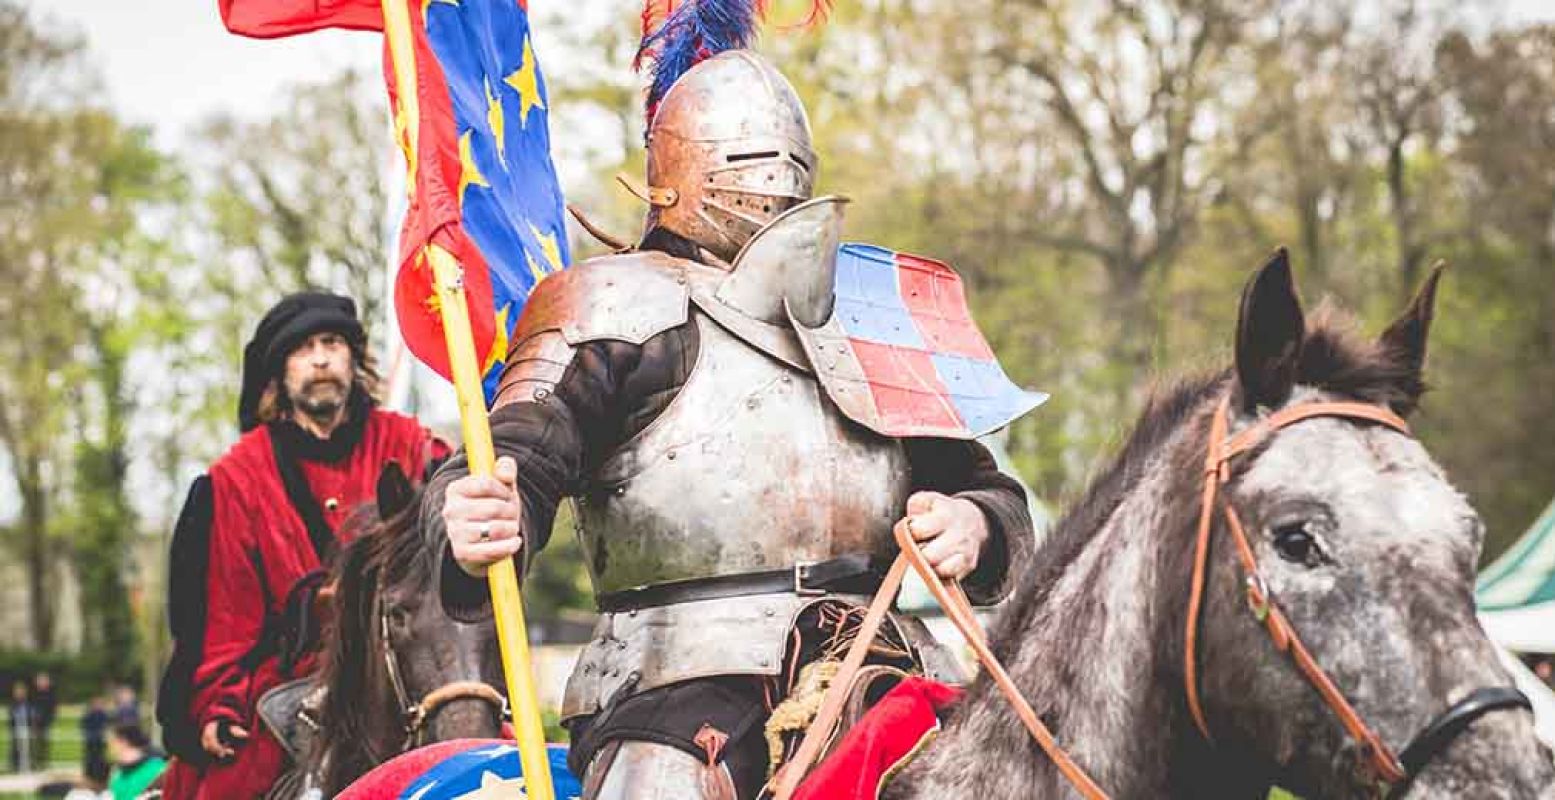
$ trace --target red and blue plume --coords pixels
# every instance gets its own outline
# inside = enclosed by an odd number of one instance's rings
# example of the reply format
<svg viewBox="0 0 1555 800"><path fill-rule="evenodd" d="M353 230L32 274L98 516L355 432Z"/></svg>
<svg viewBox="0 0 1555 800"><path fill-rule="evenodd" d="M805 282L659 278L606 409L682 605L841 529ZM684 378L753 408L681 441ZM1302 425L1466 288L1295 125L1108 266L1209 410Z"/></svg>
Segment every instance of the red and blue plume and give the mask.
<svg viewBox="0 0 1555 800"><path fill-rule="evenodd" d="M756 37L758 20L765 18L768 0L652 0L646 0L642 15L643 35L635 63L639 68L645 60L650 62L651 81L646 98L647 118L650 124L661 100L676 80L698 63L727 50L750 47ZM808 27L825 18L831 0L813 0L811 9L801 26Z"/></svg>

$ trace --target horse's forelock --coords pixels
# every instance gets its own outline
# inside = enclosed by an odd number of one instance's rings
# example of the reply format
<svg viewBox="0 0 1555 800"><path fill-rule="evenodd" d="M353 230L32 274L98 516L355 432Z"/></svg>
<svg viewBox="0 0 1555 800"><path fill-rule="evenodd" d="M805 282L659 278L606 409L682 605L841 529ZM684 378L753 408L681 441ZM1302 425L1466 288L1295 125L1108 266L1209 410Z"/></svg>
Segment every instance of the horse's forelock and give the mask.
<svg viewBox="0 0 1555 800"><path fill-rule="evenodd" d="M1406 415L1416 408L1426 388L1418 369L1402 354L1391 350L1379 341L1360 335L1353 318L1326 301L1316 311L1308 324L1296 373L1296 383L1316 388L1346 398L1390 407L1397 413Z"/></svg>

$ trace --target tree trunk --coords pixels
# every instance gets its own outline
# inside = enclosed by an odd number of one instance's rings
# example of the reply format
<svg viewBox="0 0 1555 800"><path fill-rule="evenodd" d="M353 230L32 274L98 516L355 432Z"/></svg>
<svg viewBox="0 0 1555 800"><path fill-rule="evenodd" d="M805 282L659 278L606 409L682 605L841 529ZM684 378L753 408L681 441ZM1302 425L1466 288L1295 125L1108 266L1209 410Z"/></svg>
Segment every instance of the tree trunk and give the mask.
<svg viewBox="0 0 1555 800"><path fill-rule="evenodd" d="M1404 146L1409 136L1405 134L1395 138L1389 145L1387 164L1387 183L1391 201L1395 228L1399 251L1399 290L1404 302L1409 302L1419 282L1423 252L1416 241L1405 171Z"/></svg>
<svg viewBox="0 0 1555 800"><path fill-rule="evenodd" d="M33 458L17 477L22 484L23 511L22 515L24 549L27 568L27 587L31 636L34 648L40 651L52 650L54 629L53 610L48 593L50 564L47 536L48 512L45 492L41 484L41 465Z"/></svg>
<svg viewBox="0 0 1555 800"><path fill-rule="evenodd" d="M1141 399L1150 382L1158 346L1162 340L1164 333L1146 283L1149 266L1126 256L1109 264L1113 294L1113 318L1117 322L1111 347L1114 363L1126 370L1125 379L1119 387L1119 408L1128 409L1134 406L1134 401Z"/></svg>

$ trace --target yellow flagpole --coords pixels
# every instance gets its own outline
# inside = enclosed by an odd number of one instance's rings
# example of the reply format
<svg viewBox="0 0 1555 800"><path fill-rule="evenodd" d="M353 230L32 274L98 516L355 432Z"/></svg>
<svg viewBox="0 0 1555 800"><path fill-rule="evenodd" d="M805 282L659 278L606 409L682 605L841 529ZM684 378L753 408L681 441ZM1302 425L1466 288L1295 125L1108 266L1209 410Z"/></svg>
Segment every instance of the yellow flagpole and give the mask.
<svg viewBox="0 0 1555 800"><path fill-rule="evenodd" d="M487 576L493 603L493 611L527 794L531 800L553 800L554 793L530 656L522 601L513 560L505 559L490 566ZM466 455L472 475L491 475L494 462L494 453L463 286L462 269L452 255L437 245L429 245L425 251L434 273L462 425Z"/></svg>
<svg viewBox="0 0 1555 800"><path fill-rule="evenodd" d="M512 559L492 564L487 575L527 796L533 800L554 800L555 795L537 697L518 582ZM463 270L451 253L436 245L428 245L423 252L434 275L445 338L459 408L468 465L472 475L491 475L494 464L494 453L463 282ZM409 163L414 166L419 142L419 114L414 53L407 0L381 0L400 108L395 109L403 126Z"/></svg>

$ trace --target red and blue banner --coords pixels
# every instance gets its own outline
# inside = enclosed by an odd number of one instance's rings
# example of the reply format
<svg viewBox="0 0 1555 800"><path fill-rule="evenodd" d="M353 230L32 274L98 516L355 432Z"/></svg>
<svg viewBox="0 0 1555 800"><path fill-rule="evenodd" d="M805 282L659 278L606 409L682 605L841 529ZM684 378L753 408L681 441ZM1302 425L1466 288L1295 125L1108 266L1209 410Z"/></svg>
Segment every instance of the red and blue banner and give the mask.
<svg viewBox="0 0 1555 800"><path fill-rule="evenodd" d="M446 378L451 374L432 271L424 253L430 244L451 252L462 268L477 356L489 403L506 354L508 337L534 284L570 261L562 196L551 159L548 126L549 99L532 43L526 3L521 0L392 0L398 7L385 20L380 0L220 0L223 19L234 32L259 37L285 36L330 27L385 30L385 74L394 113L395 135L407 161L409 201L400 236L395 303L401 330L411 352Z"/></svg>
<svg viewBox="0 0 1555 800"><path fill-rule="evenodd" d="M838 248L835 282L835 303L831 319L818 329L799 328L803 344L827 393L848 417L884 435L969 439L1000 429L1045 401L1047 394L1024 390L1009 379L971 317L960 276L944 262L865 244L847 243Z"/></svg>
<svg viewBox="0 0 1555 800"><path fill-rule="evenodd" d="M354 782L337 796L337 800L479 800L483 798L509 798L519 800L528 797L518 751L511 742L479 739L460 739L428 745L405 753L382 764ZM582 794L581 784L568 770L566 764L567 748L563 745L550 745L547 752L556 800L578 800Z"/></svg>

